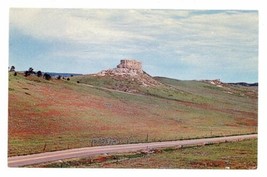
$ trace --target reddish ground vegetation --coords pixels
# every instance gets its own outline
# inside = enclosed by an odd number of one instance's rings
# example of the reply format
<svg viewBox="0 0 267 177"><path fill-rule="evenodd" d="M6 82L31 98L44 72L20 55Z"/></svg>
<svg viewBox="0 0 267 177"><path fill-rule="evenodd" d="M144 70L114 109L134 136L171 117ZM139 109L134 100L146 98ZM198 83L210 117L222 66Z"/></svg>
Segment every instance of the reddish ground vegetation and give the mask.
<svg viewBox="0 0 267 177"><path fill-rule="evenodd" d="M187 101L181 101L165 99L147 95L134 95L101 89L93 88L63 80L57 80L45 81L40 78L30 76L26 78L20 76L10 77L9 90L9 155L11 156L78 147L91 146L91 140L94 138L113 138L117 139L119 143L159 141L227 134L249 133L254 131L257 124L257 116L255 112L221 109L219 109L209 104L199 104ZM239 122L243 125L234 127L231 125L238 125Z"/></svg>

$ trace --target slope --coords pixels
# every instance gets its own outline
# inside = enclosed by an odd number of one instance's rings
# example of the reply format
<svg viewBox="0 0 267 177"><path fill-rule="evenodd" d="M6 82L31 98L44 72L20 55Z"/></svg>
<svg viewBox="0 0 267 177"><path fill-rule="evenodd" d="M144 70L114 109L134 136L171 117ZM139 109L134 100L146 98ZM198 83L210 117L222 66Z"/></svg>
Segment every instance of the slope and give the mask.
<svg viewBox="0 0 267 177"><path fill-rule="evenodd" d="M195 84L204 84L203 88L200 85L199 89L204 89L205 94L201 95L192 91L187 87L170 86L163 84L151 87L144 87L136 86L138 91L133 94L119 92L102 88L110 85L97 78L93 78L95 82L81 83L77 83L77 79L82 79L87 80L91 76L81 76L73 77L70 81L62 80L53 80L47 81L41 78L35 76L25 77L20 74L16 76L9 74L9 122L8 126L9 132L9 156L22 155L50 151L80 147L115 144L161 141L237 134L257 132L257 98L243 97L232 95L231 100L223 99L226 93L219 91L213 92L215 88L207 83L197 82ZM113 79L109 82L114 84L113 78L102 77L107 80ZM219 100L211 94L216 94L220 95L221 95ZM128 82L127 79L118 82Z"/></svg>

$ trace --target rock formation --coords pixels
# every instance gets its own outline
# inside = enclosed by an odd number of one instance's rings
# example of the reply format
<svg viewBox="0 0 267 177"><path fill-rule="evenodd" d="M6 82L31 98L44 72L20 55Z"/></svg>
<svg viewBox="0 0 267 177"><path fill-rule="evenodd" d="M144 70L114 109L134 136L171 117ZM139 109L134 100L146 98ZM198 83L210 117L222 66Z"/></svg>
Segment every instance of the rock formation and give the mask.
<svg viewBox="0 0 267 177"><path fill-rule="evenodd" d="M125 60L121 60L119 65L117 65L117 68L110 69L101 71L101 72L96 75L101 75L103 76L108 74L109 75L126 75L135 76L143 73L142 66L141 62L135 60L123 59Z"/></svg>
<svg viewBox="0 0 267 177"><path fill-rule="evenodd" d="M136 70L141 73L142 71L142 66L141 62L134 60L121 60L119 65L117 65L117 68L126 68Z"/></svg>
<svg viewBox="0 0 267 177"><path fill-rule="evenodd" d="M151 76L146 73L142 70L142 65L140 61L135 60L124 59L120 61L120 65L119 63L116 68L105 70L102 71L94 75L97 76L106 76L113 77L119 79L129 79L133 82L137 82L142 86L153 86L160 85L162 84L151 77Z"/></svg>

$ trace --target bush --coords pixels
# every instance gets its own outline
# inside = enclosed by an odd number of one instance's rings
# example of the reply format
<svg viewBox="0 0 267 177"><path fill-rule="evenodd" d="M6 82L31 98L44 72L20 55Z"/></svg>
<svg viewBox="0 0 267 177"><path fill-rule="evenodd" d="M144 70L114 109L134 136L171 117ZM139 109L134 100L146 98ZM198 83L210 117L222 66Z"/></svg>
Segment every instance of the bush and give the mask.
<svg viewBox="0 0 267 177"><path fill-rule="evenodd" d="M46 80L50 80L51 78L52 77L48 74L46 72L43 76Z"/></svg>
<svg viewBox="0 0 267 177"><path fill-rule="evenodd" d="M15 70L15 66L11 66L11 67L9 71L10 72L14 72Z"/></svg>
<svg viewBox="0 0 267 177"><path fill-rule="evenodd" d="M37 74L33 71L35 70L31 67L26 71L24 73L25 78L26 77L31 75L32 74Z"/></svg>
<svg viewBox="0 0 267 177"><path fill-rule="evenodd" d="M30 72L29 71L25 71L24 74L25 78L26 77L30 75Z"/></svg>
<svg viewBox="0 0 267 177"><path fill-rule="evenodd" d="M38 77L41 77L42 76L42 72L40 71L39 71L36 73Z"/></svg>

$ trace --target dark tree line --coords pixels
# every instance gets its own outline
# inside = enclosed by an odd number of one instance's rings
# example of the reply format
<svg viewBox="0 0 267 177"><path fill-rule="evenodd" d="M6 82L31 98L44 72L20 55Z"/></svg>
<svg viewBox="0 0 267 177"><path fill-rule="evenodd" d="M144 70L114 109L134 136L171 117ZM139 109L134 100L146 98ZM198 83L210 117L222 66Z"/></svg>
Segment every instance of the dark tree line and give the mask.
<svg viewBox="0 0 267 177"><path fill-rule="evenodd" d="M47 80L53 79L52 78L52 76L50 74L46 73L42 73L42 71L38 70L40 71L35 72L33 68L31 66L28 70L24 71L24 76L27 77L32 75L36 75L38 77L42 77ZM14 76L18 75L17 74L17 72L15 70L15 66L11 66L9 69L9 72L14 72ZM55 78L59 80L62 79L66 79L60 75ZM68 81L71 79L67 78ZM71 77L73 76L72 74Z"/></svg>
<svg viewBox="0 0 267 177"><path fill-rule="evenodd" d="M36 75L38 77L42 77L47 80L50 80L52 78L51 75L50 75L46 73L43 74L40 70L36 72L34 70L31 66L27 71L24 72L24 76L26 77L32 75Z"/></svg>

